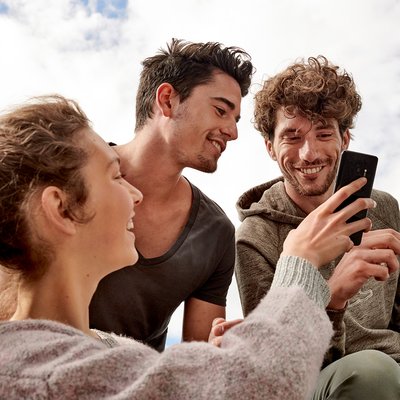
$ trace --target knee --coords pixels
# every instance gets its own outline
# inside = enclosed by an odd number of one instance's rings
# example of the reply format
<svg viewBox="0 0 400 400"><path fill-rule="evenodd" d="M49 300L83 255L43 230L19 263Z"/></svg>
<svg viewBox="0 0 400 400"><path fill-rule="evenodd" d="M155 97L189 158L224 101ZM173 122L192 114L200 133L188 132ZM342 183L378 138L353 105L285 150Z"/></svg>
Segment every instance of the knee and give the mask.
<svg viewBox="0 0 400 400"><path fill-rule="evenodd" d="M347 356L342 360L346 360L343 365L349 375L353 376L358 380L364 381L370 385L375 383L382 385L384 382L388 384L392 383L399 385L400 383L400 366L388 355L382 352L374 350L364 350Z"/></svg>
<svg viewBox="0 0 400 400"><path fill-rule="evenodd" d="M327 399L331 400L338 399L369 399L390 400L400 398L400 366L390 357L384 353L374 350L366 350L348 355L325 368L321 373L313 399Z"/></svg>

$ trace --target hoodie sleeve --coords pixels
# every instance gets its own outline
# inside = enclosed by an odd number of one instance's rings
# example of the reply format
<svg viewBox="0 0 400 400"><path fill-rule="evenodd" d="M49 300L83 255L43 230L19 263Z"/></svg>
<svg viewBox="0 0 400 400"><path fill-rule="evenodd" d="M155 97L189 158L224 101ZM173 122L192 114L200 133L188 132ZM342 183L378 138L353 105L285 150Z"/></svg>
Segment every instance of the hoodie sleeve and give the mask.
<svg viewBox="0 0 400 400"><path fill-rule="evenodd" d="M243 312L245 316L251 312L270 289L272 283L284 240L291 228L286 225L279 227L273 224L269 224L259 216L253 216L245 219L238 229L236 236L236 247L235 274L238 286ZM278 230L282 227L282 232Z"/></svg>

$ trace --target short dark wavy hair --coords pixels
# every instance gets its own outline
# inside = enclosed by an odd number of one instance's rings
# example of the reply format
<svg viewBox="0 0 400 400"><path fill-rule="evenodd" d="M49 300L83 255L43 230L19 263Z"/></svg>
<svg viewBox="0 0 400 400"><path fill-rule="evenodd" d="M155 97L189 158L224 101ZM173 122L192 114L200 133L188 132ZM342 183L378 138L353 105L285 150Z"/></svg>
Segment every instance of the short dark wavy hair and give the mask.
<svg viewBox="0 0 400 400"><path fill-rule="evenodd" d="M229 75L237 81L240 87L243 98L248 92L254 70L249 54L239 47L225 47L218 42L194 43L177 39L172 39L166 50L162 49L154 56L145 59L142 63L143 67L136 99L136 131L142 128L145 124L147 119L152 117L152 110L157 89L162 83L170 83L179 94L181 102L187 99L196 86L210 82L216 69L220 70Z"/></svg>
<svg viewBox="0 0 400 400"><path fill-rule="evenodd" d="M52 251L45 244L40 248L33 239L32 226L29 222L31 215L30 201L34 195L47 186L54 185L65 191L67 195L68 203L65 213L78 220L84 222L82 208L87 198L88 192L80 169L86 164L88 157L87 153L78 142L76 132L90 126L90 122L77 103L58 95L52 95L33 98L25 104L17 107L0 117L0 265L19 271L29 277L40 273L47 264Z"/></svg>
<svg viewBox="0 0 400 400"><path fill-rule="evenodd" d="M361 97L357 92L353 78L344 70L340 70L338 66L332 64L322 55L316 57L312 57L295 62L280 73L266 80L263 84L262 89L257 92L255 96L254 124L256 129L261 132L263 137L272 140L274 136L277 110L282 107L287 115L292 115L296 113L307 118L312 121L323 121L328 118L335 118L338 122L340 132L342 136L346 130L354 126L354 119L362 105Z"/></svg>

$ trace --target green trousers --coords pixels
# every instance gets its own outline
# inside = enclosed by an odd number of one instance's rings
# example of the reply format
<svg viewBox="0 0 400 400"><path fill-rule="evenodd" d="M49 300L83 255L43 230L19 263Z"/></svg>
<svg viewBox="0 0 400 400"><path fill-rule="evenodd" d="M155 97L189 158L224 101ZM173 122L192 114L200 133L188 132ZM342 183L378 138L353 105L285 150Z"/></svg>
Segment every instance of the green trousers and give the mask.
<svg viewBox="0 0 400 400"><path fill-rule="evenodd" d="M322 370L318 379L316 389L311 400L396 400L400 400L400 364L396 363L393 359L384 353L374 350L366 350L348 355L331 364Z"/></svg>

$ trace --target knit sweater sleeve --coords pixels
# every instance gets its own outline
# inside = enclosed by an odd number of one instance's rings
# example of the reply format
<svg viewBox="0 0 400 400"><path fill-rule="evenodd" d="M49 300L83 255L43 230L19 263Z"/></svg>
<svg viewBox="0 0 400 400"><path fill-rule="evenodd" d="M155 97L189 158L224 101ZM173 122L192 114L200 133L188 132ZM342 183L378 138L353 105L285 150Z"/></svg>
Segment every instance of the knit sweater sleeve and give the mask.
<svg viewBox="0 0 400 400"><path fill-rule="evenodd" d="M309 297L312 300L323 309L325 309L330 299L330 292L326 282L318 271L306 260L298 257L290 256L285 256L280 258L277 264L275 275L271 287L284 287L297 286L302 287L305 292Z"/></svg>
<svg viewBox="0 0 400 400"><path fill-rule="evenodd" d="M197 383L198 398L263 399L305 399L311 394L319 373L325 351L328 347L332 332L332 328L324 310L330 299L329 289L326 282L316 269L304 259L289 256L281 258L278 262L274 279L270 291L255 310L248 315L243 323L231 329L225 335L220 349L208 346L202 343L189 343L178 345L166 350L160 359L160 368L167 373L169 377L175 376L171 383L172 388L180 378L180 371L175 370L174 363L170 363L170 357L185 363L188 382L193 376L196 383L190 384L190 388ZM201 365L211 366L200 373ZM190 359L197 359L197 365L191 365ZM182 392L187 393L187 385ZM201 363L200 352L204 358Z"/></svg>
<svg viewBox="0 0 400 400"><path fill-rule="evenodd" d="M29 393L29 397L58 399L67 398L91 399L98 398L158 399L252 399L287 400L308 398L313 390L333 330L323 308L329 297L323 283L314 268L303 260L294 258L281 259L278 267L277 278L268 294L245 320L225 333L220 348L201 342L183 343L167 348L162 354L138 342L124 339L120 346L109 348L102 343L71 328L59 328L62 334L57 335L37 325L32 331L13 332L6 338L2 335L3 349L9 349L0 362L0 374L9 385L1 386L0 397L10 398L11 395Z"/></svg>

